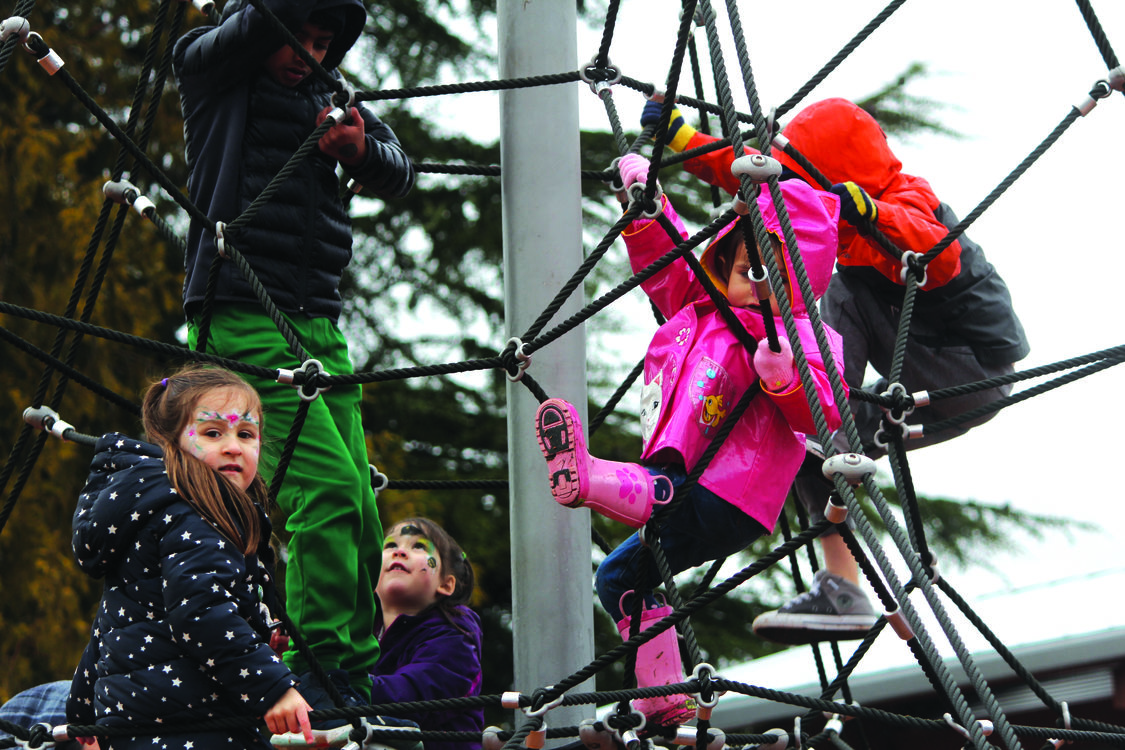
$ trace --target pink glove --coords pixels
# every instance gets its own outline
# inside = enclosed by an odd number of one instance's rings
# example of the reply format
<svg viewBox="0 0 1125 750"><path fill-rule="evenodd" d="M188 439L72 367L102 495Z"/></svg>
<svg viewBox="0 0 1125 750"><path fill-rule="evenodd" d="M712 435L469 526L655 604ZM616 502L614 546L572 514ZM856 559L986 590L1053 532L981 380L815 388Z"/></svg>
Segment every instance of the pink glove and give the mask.
<svg viewBox="0 0 1125 750"><path fill-rule="evenodd" d="M624 191L628 192L630 186L638 182L642 184L647 183L649 167L649 160L637 154L626 154L619 159L618 166Z"/></svg>
<svg viewBox="0 0 1125 750"><path fill-rule="evenodd" d="M780 352L773 352L769 347L768 339L764 338L760 340L753 358L753 364L761 379L764 387L769 391L776 393L780 393L789 389L797 378L797 374L790 345L786 338L779 336Z"/></svg>

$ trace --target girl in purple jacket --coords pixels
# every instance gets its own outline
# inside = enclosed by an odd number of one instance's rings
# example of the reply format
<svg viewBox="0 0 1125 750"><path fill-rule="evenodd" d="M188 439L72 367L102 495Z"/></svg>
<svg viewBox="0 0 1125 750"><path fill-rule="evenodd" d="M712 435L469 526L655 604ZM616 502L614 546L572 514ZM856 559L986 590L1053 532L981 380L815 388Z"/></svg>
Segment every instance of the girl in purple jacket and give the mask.
<svg viewBox="0 0 1125 750"><path fill-rule="evenodd" d="M586 507L638 529L649 520L654 504L666 503L685 481L746 390L760 383L763 392L754 396L688 497L661 523L659 542L674 573L741 551L759 537L771 532L804 455L803 434L816 431L772 292L767 298L750 279L751 266L742 236L733 223L722 229L699 262L758 346L750 351L742 345L683 257L641 284L667 321L658 329L646 353L640 415L644 445L639 464L601 460L588 455L577 410L563 399L549 399L540 406L536 420L538 441L548 463L552 495L567 507ZM780 185L814 297L821 297L834 267L837 242L838 198L795 180ZM795 292L794 271L769 192L763 190L757 201L794 316L795 325L829 429L839 427L840 418L802 297ZM630 618L625 616L623 601L631 588L648 590L662 583L659 573L638 535L633 535L606 558L597 571L596 586L602 605L614 617L623 636L628 639ZM637 654L637 687L648 687L684 681L675 630L669 629L640 647ZM623 233L634 272L641 271L677 245L655 220L641 219ZM683 723L695 714L685 695L634 700L649 721L662 725ZM624 187L647 180L648 160L627 154L619 164ZM760 307L767 303L774 310L781 352L770 350ZM647 596L641 629L672 612ZM684 239L689 235L665 195L662 210ZM833 356L842 362L840 337L825 326Z"/></svg>
<svg viewBox="0 0 1125 750"><path fill-rule="evenodd" d="M480 662L482 639L479 616L466 606L476 583L472 566L457 542L435 522L422 518L409 518L394 525L384 539L382 568L376 592L382 615L381 626L377 634L382 652L373 672L372 704L437 700L479 695L482 675ZM416 722L422 730L484 732L483 709L478 707L395 715ZM480 750L480 741L425 741L426 750Z"/></svg>

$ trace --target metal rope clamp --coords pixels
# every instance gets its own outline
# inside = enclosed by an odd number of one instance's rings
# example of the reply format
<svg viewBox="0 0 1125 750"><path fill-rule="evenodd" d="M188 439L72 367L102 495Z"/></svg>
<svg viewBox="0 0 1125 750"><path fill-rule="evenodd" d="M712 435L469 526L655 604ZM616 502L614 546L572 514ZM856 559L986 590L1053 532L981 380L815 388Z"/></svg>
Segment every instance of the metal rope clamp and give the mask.
<svg viewBox="0 0 1125 750"><path fill-rule="evenodd" d="M617 157L612 160L608 170L609 179L604 181L608 188L617 195L619 201L625 202L626 198L624 194L625 188L619 172L619 164L622 157Z"/></svg>
<svg viewBox="0 0 1125 750"><path fill-rule="evenodd" d="M504 744L499 735L503 730L499 727L491 725L483 729L482 738L482 750L501 750Z"/></svg>
<svg viewBox="0 0 1125 750"><path fill-rule="evenodd" d="M698 746L698 728L690 725L682 725L677 728L676 736L672 740L672 744L683 746ZM717 728L708 728L705 750L721 750L725 747L726 739L725 732Z"/></svg>
<svg viewBox="0 0 1125 750"><path fill-rule="evenodd" d="M604 724L612 730L612 734L618 738L626 750L637 750L641 744L641 739L639 733L646 726L647 720L644 714L632 706L631 702L626 701L621 704L617 713L606 717ZM614 718L618 721L610 721ZM624 707L628 708L627 712Z"/></svg>
<svg viewBox="0 0 1125 750"><path fill-rule="evenodd" d="M774 728L763 733L769 735L773 735L777 738L772 744L762 744L758 746L760 750L785 750L789 742L789 735L788 731L780 728Z"/></svg>
<svg viewBox="0 0 1125 750"><path fill-rule="evenodd" d="M638 182L630 186L627 192L630 206L636 202L640 202L644 209L639 213L639 218L653 219L659 216L663 212L662 199L663 192L659 180L656 183L656 191L651 206L644 207L646 185Z"/></svg>
<svg viewBox="0 0 1125 750"><path fill-rule="evenodd" d="M151 214L155 212L155 204L146 197L141 194L137 187L127 180L123 179L119 181L107 181L103 186L103 194L105 198L121 205L128 205L135 209L137 213L146 218L151 218Z"/></svg>
<svg viewBox="0 0 1125 750"><path fill-rule="evenodd" d="M11 37L16 37L21 44L25 44L30 31L30 27L29 22L26 18L18 16L12 16L0 22L0 43L7 42Z"/></svg>
<svg viewBox="0 0 1125 750"><path fill-rule="evenodd" d="M862 454L856 453L844 453L833 455L825 459L822 465L822 473L828 480L833 480L836 475L841 475L848 484L852 486L858 485L868 476L876 473L876 465L874 460Z"/></svg>
<svg viewBox="0 0 1125 750"><path fill-rule="evenodd" d="M940 581L942 576L940 570L937 556L930 552L930 561L928 565L924 565L924 569L928 576L931 583L936 583Z"/></svg>
<svg viewBox="0 0 1125 750"><path fill-rule="evenodd" d="M536 691L532 697L533 707L529 707L529 709L524 711L525 715L530 718L540 717L546 714L550 710L562 704L566 693L561 693L555 698L535 708L534 703L541 698L542 695L553 688L553 685L548 685L542 692Z"/></svg>
<svg viewBox="0 0 1125 750"><path fill-rule="evenodd" d="M384 490L389 486L389 478L384 473L380 472L374 464L369 464L370 483L374 494L378 497L379 493Z"/></svg>
<svg viewBox="0 0 1125 750"><path fill-rule="evenodd" d="M341 81L342 91L336 92L332 97L334 108L327 114L326 119L331 119L335 124L343 123L348 117L351 107L354 105L356 92L354 88L345 81ZM343 104L339 103L342 99Z"/></svg>
<svg viewBox="0 0 1125 750"><path fill-rule="evenodd" d="M37 56L37 61L43 69L47 71L49 75L53 75L59 71L65 64L61 57L52 49L47 46L41 36L35 32L31 32L27 34L24 44L25 49L30 53ZM47 50L42 53L33 47L35 40Z"/></svg>
<svg viewBox="0 0 1125 750"><path fill-rule="evenodd" d="M609 89L613 85L620 82L622 75L619 69L611 63L607 56L604 68L597 66L597 58L595 54L586 65L579 69L578 73L581 80L589 85L591 91L596 95L601 96L602 91ZM600 76L596 78L590 74L595 71L603 71L609 73L608 77Z"/></svg>
<svg viewBox="0 0 1125 750"><path fill-rule="evenodd" d="M1087 116L1096 106L1098 100L1108 97L1114 90L1121 91L1125 88L1125 68L1119 66L1110 70L1108 79L1099 80L1093 85L1086 99L1079 105L1075 106L1081 116Z"/></svg>
<svg viewBox="0 0 1125 750"><path fill-rule="evenodd" d="M693 694L697 704L696 716L698 720L709 721L713 710L717 703L723 691L716 691L712 686L716 672L714 667L709 663L701 662L693 669L692 679L698 681L701 686L700 692ZM706 699L701 697L704 692L708 693L710 697ZM711 750L721 748L723 743L721 743ZM725 744L725 734L722 740Z"/></svg>
<svg viewBox="0 0 1125 750"><path fill-rule="evenodd" d="M1071 731L1071 717L1068 702L1062 700L1059 704L1061 711L1062 728L1068 731ZM1057 750L1064 744L1070 744L1073 740L1065 739L1056 739L1052 738L1046 741L1050 744Z"/></svg>
<svg viewBox="0 0 1125 750"><path fill-rule="evenodd" d="M372 725L368 721L366 717L359 717L359 725L352 727L348 735L347 742L342 746L342 750L361 750L361 748L366 746L367 740L371 738Z"/></svg>
<svg viewBox="0 0 1125 750"><path fill-rule="evenodd" d="M770 177L780 177L782 170L782 164L777 160L762 154L746 154L732 161L731 171L734 176L740 179L745 175L757 186L767 182ZM749 209L748 202L757 198L758 189L752 195L742 196L740 192L734 199L733 208L739 215L746 215Z"/></svg>
<svg viewBox="0 0 1125 750"><path fill-rule="evenodd" d="M922 255L913 251L903 251L901 258L902 268L900 271L900 280L904 286L907 282L908 274L914 272L918 281L918 286L923 287L927 282L927 272L926 267L918 263Z"/></svg>
<svg viewBox="0 0 1125 750"><path fill-rule="evenodd" d="M896 415L893 408L882 407L884 412L884 418L874 436L874 443L881 448L887 448L889 436L884 429L884 424L888 423L899 426L903 441L922 437L924 428L920 425L913 426L906 424L905 420L914 410L914 405L903 406L900 414ZM909 395L904 385L895 382L879 395L890 399L905 398ZM923 391L926 404L930 403L928 393Z"/></svg>
<svg viewBox="0 0 1125 750"><path fill-rule="evenodd" d="M215 241L216 251L219 256L225 260L229 260L230 258L225 245L225 232L226 224L223 222L216 222L215 227Z"/></svg>
<svg viewBox="0 0 1125 750"><path fill-rule="evenodd" d="M12 738L15 743L15 747L26 748L45 748L56 742L68 740L70 738L64 736L64 740L58 740L53 736L54 729L51 724L44 722L38 722L29 728L29 736L27 740L22 740L14 736Z"/></svg>
<svg viewBox="0 0 1125 750"><path fill-rule="evenodd" d="M507 377L510 382L516 382L520 381L531 362L531 356L526 353L526 344L517 337L512 337L507 341L504 352L510 346L515 346L515 357L518 362L517 371L514 375L505 370ZM502 351L501 356L504 356Z"/></svg>
<svg viewBox="0 0 1125 750"><path fill-rule="evenodd" d="M754 288L758 300L767 300L773 293L768 279L768 272L764 264L760 264L757 269L751 268L749 279Z"/></svg>
<svg viewBox="0 0 1125 750"><path fill-rule="evenodd" d="M65 440L65 433L75 429L73 425L61 419L56 411L47 406L27 407L23 413L23 420L31 426L45 431L60 439Z"/></svg>
<svg viewBox="0 0 1125 750"><path fill-rule="evenodd" d="M319 360L305 360L293 373L294 377L299 373L305 376L300 385L290 379L297 391L297 395L304 401L315 401L325 391L332 388L332 386L314 386L317 374L328 374ZM312 386L313 391L309 391Z"/></svg>

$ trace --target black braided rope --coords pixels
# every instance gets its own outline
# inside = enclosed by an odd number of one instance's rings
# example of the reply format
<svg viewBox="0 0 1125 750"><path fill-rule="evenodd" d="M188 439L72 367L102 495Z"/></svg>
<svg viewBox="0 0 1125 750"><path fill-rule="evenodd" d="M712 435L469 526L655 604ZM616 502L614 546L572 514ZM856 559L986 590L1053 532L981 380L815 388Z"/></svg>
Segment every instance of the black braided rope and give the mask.
<svg viewBox="0 0 1125 750"><path fill-rule="evenodd" d="M1055 736L1060 734L1058 733L1051 733L1053 734L1048 734L1047 737L1057 737ZM6 50L7 52L7 49Z"/></svg>
<svg viewBox="0 0 1125 750"><path fill-rule="evenodd" d="M1101 24L1088 0L1076 0L1077 6L1108 69L1113 69L1119 67L1119 61L1109 41Z"/></svg>

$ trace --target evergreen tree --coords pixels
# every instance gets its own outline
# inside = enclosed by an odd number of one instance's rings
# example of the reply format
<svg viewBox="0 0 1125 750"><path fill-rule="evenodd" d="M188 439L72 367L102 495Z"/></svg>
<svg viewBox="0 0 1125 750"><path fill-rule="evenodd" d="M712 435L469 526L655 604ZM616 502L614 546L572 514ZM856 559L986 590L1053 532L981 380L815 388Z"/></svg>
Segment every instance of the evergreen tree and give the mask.
<svg viewBox="0 0 1125 750"><path fill-rule="evenodd" d="M51 78L16 44L8 43L0 57L0 199L11 217L0 226L0 303L61 315L66 310L89 247L94 249L76 313L101 326L170 344L181 329L182 248L133 212L123 217L121 238L109 243L121 207L103 208L102 185L121 168L158 205L161 219L182 236L187 224L184 214L143 167L137 166L56 75ZM9 313L2 317L4 387L0 392L2 469L0 535L0 621L0 701L37 682L68 678L87 639L89 616L99 597L98 584L80 574L69 551L70 516L90 458L89 448L32 435L16 417L35 401L57 403L60 415L84 433L139 432L134 406L146 382L176 364L170 356L90 336L56 347L56 328ZM499 180L491 176L457 176L423 172L416 190L401 201L354 198L355 255L345 282L345 322L359 372L495 357L503 341ZM393 480L506 480L507 462L503 373L380 381L365 387L364 416L373 464ZM346 65L357 88L372 91L494 76L484 23L495 10L487 0L371 1L368 32ZM135 117L140 134L149 104L132 104L162 7L147 0L77 0L31 11L31 25L66 61L65 69L118 124ZM511 687L508 497L505 488L395 489L380 493L380 510L385 523L414 513L434 518L459 540L476 566L479 586L473 601L485 622L485 694L497 694ZM434 124L444 102L436 99L374 101L370 106L392 126L408 152L418 163L492 165L500 161L497 139L482 143ZM757 611L781 601L788 574L784 572L694 618L702 641L717 661L743 658L770 648L748 636L746 624ZM170 80L160 100L144 148L174 186L186 185L181 114ZM937 517L953 551L997 541L997 518L1026 526L1026 519L1007 511L948 502ZM66 357L73 347L73 367L124 399L110 403L76 384L39 386L44 365L17 345L22 341ZM592 446L599 455L633 461L641 450L634 415L624 408L598 431ZM583 185L587 232L595 243L618 215L619 206L603 184L591 179ZM142 77L150 90L158 82L168 40L207 20L191 9L183 26L173 22L184 5L167 3L162 12L172 28L156 41L153 72ZM581 169L602 172L618 154L608 133L582 133ZM595 400L603 402L632 364L609 361L596 352L590 377ZM619 246L587 284L588 299L625 277L624 251ZM667 190L700 193L699 185L673 170L660 176ZM598 611L599 653L617 640L612 624ZM627 530L596 518L595 529L612 544ZM873 107L900 96L908 77L879 96ZM689 221L705 221L705 200L684 212ZM608 310L593 324L612 328L619 311ZM600 687L618 687L621 676L610 674ZM897 112L917 113L919 103L907 101ZM496 709L488 721L502 722L508 715Z"/></svg>

